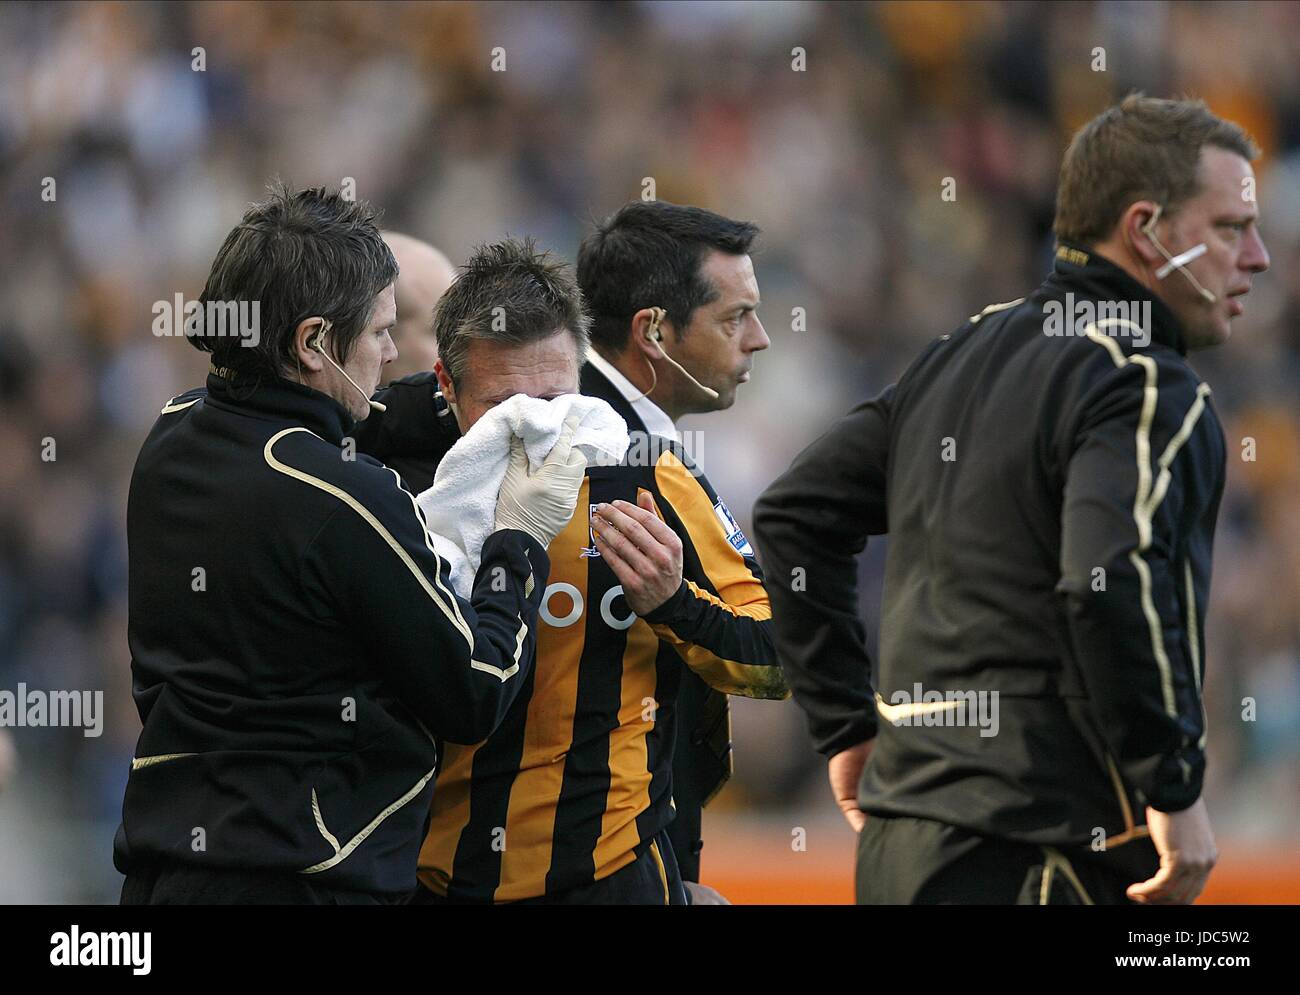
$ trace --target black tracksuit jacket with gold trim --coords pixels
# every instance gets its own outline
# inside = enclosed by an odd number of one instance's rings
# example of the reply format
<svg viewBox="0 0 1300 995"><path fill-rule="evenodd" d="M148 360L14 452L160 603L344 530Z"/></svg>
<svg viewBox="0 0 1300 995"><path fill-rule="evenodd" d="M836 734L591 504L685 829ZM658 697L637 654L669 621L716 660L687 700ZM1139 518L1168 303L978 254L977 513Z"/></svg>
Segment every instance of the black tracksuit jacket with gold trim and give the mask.
<svg viewBox="0 0 1300 995"><path fill-rule="evenodd" d="M130 642L134 697L143 722L114 849L116 867L125 873L165 860L194 866L297 873L330 888L393 896L410 894L433 791L438 740L473 744L492 732L532 674L539 607L550 567L545 549L521 531L501 531L488 538L470 600L456 597L412 496L394 472L343 442L353 423L345 408L319 392L280 379L236 388L214 373L208 383L167 403L142 448L132 478L128 510Z"/></svg>
<svg viewBox="0 0 1300 995"><path fill-rule="evenodd" d="M1180 327L1168 308L1122 270L1084 248L1065 245L1048 280L1023 301L992 307L928 347L893 387L853 411L796 459L756 505L756 538L769 573L779 648L796 699L806 711L816 747L826 755L875 736L875 747L860 786L860 805L869 814L930 818L992 836L1043 844L1107 843L1108 851L1145 836L1144 806L1179 811L1198 799L1204 770L1203 625L1210 580L1212 539L1225 473L1225 442L1206 387L1187 363ZM879 666L871 666L857 612L854 558L870 536L889 533ZM977 723L941 725L947 704L909 715L927 692L999 692L997 735L982 736ZM1047 333L1071 302L1082 316L1074 336ZM1148 870L1153 853L1147 841L1127 849ZM1149 345L1120 319L1143 319L1152 336ZM1098 310L1097 302L1129 302L1137 312Z"/></svg>

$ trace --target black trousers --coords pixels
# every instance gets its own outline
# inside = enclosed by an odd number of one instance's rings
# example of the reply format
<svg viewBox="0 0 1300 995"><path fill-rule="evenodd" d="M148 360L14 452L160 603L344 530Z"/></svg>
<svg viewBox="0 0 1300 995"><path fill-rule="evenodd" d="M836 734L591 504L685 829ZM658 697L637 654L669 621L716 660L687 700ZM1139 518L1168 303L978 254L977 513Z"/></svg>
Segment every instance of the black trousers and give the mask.
<svg viewBox="0 0 1300 995"><path fill-rule="evenodd" d="M689 903L667 831L658 833L648 844L642 844L634 861L605 878L564 891L508 903L516 905L683 905ZM411 904L448 905L485 904L440 896L421 886L411 898Z"/></svg>
<svg viewBox="0 0 1300 995"><path fill-rule="evenodd" d="M857 904L1131 904L1124 891L1133 880L1112 866L1102 866L1087 849L1050 847L986 837L946 824L922 819L869 816L858 842L856 881Z"/></svg>
<svg viewBox="0 0 1300 995"><path fill-rule="evenodd" d="M150 865L133 870L124 881L120 904L125 905L378 905L403 903L406 896L342 890L321 885L307 876L293 873L206 868L170 862Z"/></svg>

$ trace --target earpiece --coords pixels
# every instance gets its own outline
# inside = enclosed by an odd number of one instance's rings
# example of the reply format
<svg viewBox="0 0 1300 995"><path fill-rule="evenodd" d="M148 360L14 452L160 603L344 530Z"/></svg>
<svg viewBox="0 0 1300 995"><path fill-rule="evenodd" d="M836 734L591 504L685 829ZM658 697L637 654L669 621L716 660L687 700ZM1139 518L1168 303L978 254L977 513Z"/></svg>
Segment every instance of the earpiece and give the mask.
<svg viewBox="0 0 1300 995"><path fill-rule="evenodd" d="M319 352L323 358L333 366L366 400L371 409L382 413L386 411L386 406L379 402L372 400L341 367L328 355L323 346L324 335L332 328L332 323L327 319L322 318L322 324L309 343L309 347Z"/></svg>
<svg viewBox="0 0 1300 995"><path fill-rule="evenodd" d="M646 334L647 339L661 344L663 340L663 335L660 329L660 325L665 315L664 309L659 307L655 307L651 309L652 313L651 322Z"/></svg>
<svg viewBox="0 0 1300 995"><path fill-rule="evenodd" d="M1142 226L1141 230L1165 259L1166 263L1156 271L1156 278L1161 281L1176 269L1189 281L1202 298L1212 305L1219 300L1214 293L1203 287L1185 266L1207 252L1209 247L1203 242L1176 256L1171 256L1155 235L1155 227L1162 213L1162 205L1157 204L1148 222Z"/></svg>

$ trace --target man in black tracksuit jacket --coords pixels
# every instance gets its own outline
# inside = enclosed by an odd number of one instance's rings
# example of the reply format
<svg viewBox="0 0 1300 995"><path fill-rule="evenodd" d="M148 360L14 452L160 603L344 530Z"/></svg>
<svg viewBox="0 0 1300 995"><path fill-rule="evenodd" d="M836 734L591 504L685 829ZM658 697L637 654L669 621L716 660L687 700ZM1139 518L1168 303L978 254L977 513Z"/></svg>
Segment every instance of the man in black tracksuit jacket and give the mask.
<svg viewBox="0 0 1300 995"><path fill-rule="evenodd" d="M302 875L301 898L391 894L396 899L410 892L434 783L435 737L473 744L491 733L508 707L533 660L538 603L550 568L544 547L521 531L500 531L486 542L471 602L457 601L444 564L429 546L415 502L394 473L366 455L344 458L343 440L353 423L346 410L327 396L286 380L264 383L249 394L212 373L206 385L166 404L137 461L129 502L131 643L135 694L144 725L128 783L114 861L124 874L163 860L199 868L226 868ZM504 590L489 583L496 567L504 568ZM296 891L274 893L279 901L295 900Z"/></svg>
<svg viewBox="0 0 1300 995"><path fill-rule="evenodd" d="M955 825L983 835L1051 846L1090 844L1100 826L1110 854L1139 847L1154 871L1154 851L1138 832L1143 804L1186 806L1198 796L1204 764L1199 679L1190 666L1203 647L1195 618L1203 616L1215 518L1223 479L1224 445L1218 420L1185 362L1174 317L1155 299L1151 358L1160 392L1147 446L1157 455L1165 452L1195 404L1194 431L1177 451L1175 500L1159 503L1152 523L1159 537L1183 536L1177 551L1159 543L1160 563L1129 558L1136 550L1135 500L1140 497L1134 423L1145 398L1146 367L1127 360L1132 351L1117 340L1055 339L1043 335L1043 303L1069 292L1095 301L1142 294L1143 289L1106 261L1092 256L1084 267L1059 258L1053 276L1028 299L978 317L932 344L893 387L861 406L815 443L766 491L756 508L756 540L774 578L807 568L805 596L770 582L783 664L796 699L806 709L816 748L826 756L876 737L858 800L868 816L904 816ZM926 689L998 692L998 734L982 738L973 718L965 728L879 721L877 703L904 704L918 682ZM889 534L879 668L868 671L857 609L855 557L869 535ZM1154 648L1144 608L1142 562L1155 578L1152 593L1177 635ZM1107 748L1103 722L1122 751Z"/></svg>
<svg viewBox="0 0 1300 995"><path fill-rule="evenodd" d="M1179 276L1158 294L1088 245L1061 240L1051 277L1025 299L992 306L929 345L893 387L857 408L797 458L756 505L756 538L768 572L781 658L818 750L830 758L872 742L857 798L867 817L859 844L859 902L1124 902L1127 888L1157 873L1146 811L1181 813L1199 801L1205 765L1204 634L1213 534L1225 473L1225 442L1208 390L1185 360L1188 329L1166 302L1167 295L1204 328L1226 327L1235 297L1268 262L1236 178L1249 165L1233 146L1207 148L1222 176L1201 163L1201 200L1184 211L1189 226L1197 212L1247 234L1219 234L1202 274L1216 302L1203 305ZM889 534L879 665L869 662L858 617L854 559L870 535ZM1140 200L1126 216L1139 236L1153 206ZM1162 116L1166 107L1125 104L1125 115ZM1124 302L1137 312L1096 309L1099 302ZM1192 900L1200 886L1167 900Z"/></svg>

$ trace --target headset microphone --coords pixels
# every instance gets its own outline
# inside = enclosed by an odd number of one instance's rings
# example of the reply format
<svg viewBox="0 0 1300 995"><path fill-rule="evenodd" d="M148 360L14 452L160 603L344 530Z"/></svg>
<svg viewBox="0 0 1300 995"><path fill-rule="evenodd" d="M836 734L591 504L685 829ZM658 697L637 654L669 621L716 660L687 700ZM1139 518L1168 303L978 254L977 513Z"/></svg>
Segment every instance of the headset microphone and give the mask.
<svg viewBox="0 0 1300 995"><path fill-rule="evenodd" d="M1187 264L1209 251L1204 241L1177 256L1172 256L1155 236L1155 226L1162 212L1162 206L1157 204L1150 219L1141 229L1166 260L1166 264L1158 269L1155 275L1158 280L1163 280L1176 269L1189 281L1204 300L1213 305L1218 299L1215 294L1201 285L1187 268Z"/></svg>
<svg viewBox="0 0 1300 995"><path fill-rule="evenodd" d="M650 327L645 334L646 339L658 344L661 357L667 361L701 391L714 400L718 399L719 395L717 391L702 384L682 366L668 355L662 344L663 340L663 334L659 327L666 313L662 307L653 307ZM645 397L652 393L657 385L657 376L651 363L652 383L650 390L643 393L641 397Z"/></svg>
<svg viewBox="0 0 1300 995"><path fill-rule="evenodd" d="M371 409L382 413L386 411L386 405L373 400L356 383L326 352L323 347L322 342L325 335L332 327L332 323L327 319L322 319L322 325L309 346L319 352L326 361L330 363L366 400Z"/></svg>

